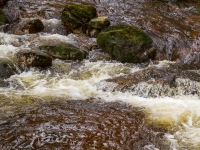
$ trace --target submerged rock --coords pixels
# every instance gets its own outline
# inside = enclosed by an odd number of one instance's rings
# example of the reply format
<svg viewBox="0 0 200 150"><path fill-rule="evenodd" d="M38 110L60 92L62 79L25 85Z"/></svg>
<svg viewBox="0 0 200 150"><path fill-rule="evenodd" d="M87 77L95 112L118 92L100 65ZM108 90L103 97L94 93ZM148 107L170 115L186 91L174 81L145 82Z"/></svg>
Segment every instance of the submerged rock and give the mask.
<svg viewBox="0 0 200 150"><path fill-rule="evenodd" d="M165 96L186 95L200 95L200 74L194 71L188 70L176 69L173 67L164 67L160 68L155 66L152 66L136 72L135 72L131 74L117 77L112 79L108 79L106 80L107 84L111 84L113 85L112 89L108 89L114 91L131 92L134 94L144 97L154 97Z"/></svg>
<svg viewBox="0 0 200 150"><path fill-rule="evenodd" d="M137 63L146 61L150 59L154 59L155 55L155 51L152 48L152 42L151 38L138 28L127 25L114 25L116 26L111 26L106 29L97 36L97 41L100 47L101 48L106 52L107 52L111 55L112 59L114 59L124 63L126 62L129 63Z"/></svg>
<svg viewBox="0 0 200 150"><path fill-rule="evenodd" d="M8 20L4 13L2 9L0 7L0 26L3 25L7 24L8 22Z"/></svg>
<svg viewBox="0 0 200 150"><path fill-rule="evenodd" d="M52 65L52 60L51 56L50 56L47 54L43 52L36 50L20 50L16 55L18 64L20 68L20 69L24 70L28 68L29 67L39 67L44 68Z"/></svg>
<svg viewBox="0 0 200 150"><path fill-rule="evenodd" d="M44 26L42 22L38 19L33 19L35 20L32 20L26 23L22 29L23 32L28 32L30 34L41 32L44 30Z"/></svg>
<svg viewBox="0 0 200 150"><path fill-rule="evenodd" d="M66 44L62 44L53 46L40 46L39 48L42 50L46 50L47 52L48 53L55 58L57 58L65 60L83 60L85 57L85 53L81 51L76 47L71 44L64 43Z"/></svg>
<svg viewBox="0 0 200 150"><path fill-rule="evenodd" d="M65 26L69 29L74 33L85 33L87 28L87 23L92 19L96 17L97 17L97 12L95 7L87 5L83 5L69 4L71 5L67 5L62 12L61 18Z"/></svg>

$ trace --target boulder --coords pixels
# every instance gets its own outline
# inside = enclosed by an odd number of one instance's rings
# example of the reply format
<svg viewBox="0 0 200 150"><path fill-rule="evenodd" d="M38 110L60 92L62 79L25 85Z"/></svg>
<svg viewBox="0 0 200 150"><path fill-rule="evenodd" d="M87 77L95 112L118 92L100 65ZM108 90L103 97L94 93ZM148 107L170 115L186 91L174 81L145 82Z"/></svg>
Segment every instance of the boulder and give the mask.
<svg viewBox="0 0 200 150"><path fill-rule="evenodd" d="M30 34L41 32L44 30L44 26L42 22L38 19L33 19L35 20L28 21L24 26L22 29L23 32L26 32Z"/></svg>
<svg viewBox="0 0 200 150"><path fill-rule="evenodd" d="M8 20L4 13L2 9L0 7L0 26L3 25L7 24L8 22Z"/></svg>
<svg viewBox="0 0 200 150"><path fill-rule="evenodd" d="M76 47L71 44L66 43L64 44L57 45L51 46L42 46L38 47L42 50L45 50L48 54L55 58L66 60L83 60L85 57L85 53L81 51Z"/></svg>
<svg viewBox="0 0 200 150"><path fill-rule="evenodd" d="M97 17L97 12L94 6L85 5L69 4L71 5L67 5L62 12L61 18L65 26L69 29L74 33L85 33L87 28L87 23L92 19L96 17Z"/></svg>
<svg viewBox="0 0 200 150"><path fill-rule="evenodd" d="M109 26L110 25L110 21L107 17L103 16L102 17L98 17L90 20L90 22L88 24L88 28L86 32L86 34L92 37L97 37L97 36L101 31L103 29Z"/></svg>
<svg viewBox="0 0 200 150"><path fill-rule="evenodd" d="M11 61L5 58L0 58L0 80L8 78L12 75L15 74L16 70L16 69Z"/></svg>
<svg viewBox="0 0 200 150"><path fill-rule="evenodd" d="M15 74L16 73L16 69L11 61L5 58L0 58L0 86L3 87L8 85L8 83L3 80L6 79L10 77L10 76Z"/></svg>
<svg viewBox="0 0 200 150"><path fill-rule="evenodd" d="M97 36L97 41L101 49L106 52L110 54L112 58L113 59L117 60L123 63L137 63L144 62L150 59L154 59L156 54L155 55L155 51L152 47L152 43L153 43L151 38L141 30L135 27L134 27L127 25L115 25L109 27L102 32Z"/></svg>
<svg viewBox="0 0 200 150"><path fill-rule="evenodd" d="M36 50L19 50L21 51L17 52L16 56L18 64L20 69L24 70L28 68L29 67L39 67L44 68L52 65L52 60L51 56L50 56L47 54L43 52Z"/></svg>

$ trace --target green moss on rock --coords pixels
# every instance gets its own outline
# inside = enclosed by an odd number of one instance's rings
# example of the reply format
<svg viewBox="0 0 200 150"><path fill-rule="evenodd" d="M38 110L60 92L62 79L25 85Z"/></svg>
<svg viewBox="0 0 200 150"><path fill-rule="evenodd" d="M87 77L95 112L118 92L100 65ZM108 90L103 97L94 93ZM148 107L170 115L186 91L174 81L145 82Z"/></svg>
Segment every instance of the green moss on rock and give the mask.
<svg viewBox="0 0 200 150"><path fill-rule="evenodd" d="M42 50L46 50L49 54L55 58L57 58L65 60L83 60L85 57L85 53L81 51L76 47L71 44L59 44L61 45L51 46L40 46L39 48Z"/></svg>
<svg viewBox="0 0 200 150"><path fill-rule="evenodd" d="M72 32L77 33L85 33L86 31L87 26L86 23L87 23L93 18L97 17L97 15L96 8L92 6L87 5L83 5L69 4L71 5L67 5L62 12L61 18L66 27L70 29Z"/></svg>
<svg viewBox="0 0 200 150"><path fill-rule="evenodd" d="M152 41L150 37L138 28L127 25L114 25L116 26L111 26L106 29L97 36L97 41L100 47L101 48L106 52L110 54L112 58L122 62L135 63L142 62L147 60L150 59L145 56L144 58L144 52L152 47Z"/></svg>
<svg viewBox="0 0 200 150"><path fill-rule="evenodd" d="M103 16L102 17L98 17L90 20L89 25L90 26L95 29L100 29L101 30L106 27L110 25L110 21L107 17Z"/></svg>
<svg viewBox="0 0 200 150"><path fill-rule="evenodd" d="M0 9L0 26L5 24L8 23L8 20L4 13L2 9Z"/></svg>

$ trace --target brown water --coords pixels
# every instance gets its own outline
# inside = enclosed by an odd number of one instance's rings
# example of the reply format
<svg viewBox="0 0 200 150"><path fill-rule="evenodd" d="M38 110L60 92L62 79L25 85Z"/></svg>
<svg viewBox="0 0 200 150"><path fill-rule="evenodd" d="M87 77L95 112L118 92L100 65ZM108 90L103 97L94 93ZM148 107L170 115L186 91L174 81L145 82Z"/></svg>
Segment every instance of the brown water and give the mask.
<svg viewBox="0 0 200 150"><path fill-rule="evenodd" d="M184 89L177 87L177 98L163 93L163 97L151 98L142 95L149 90L147 84L142 83L132 92L127 92L113 91L112 88L117 85L105 83L104 80L117 77L117 76L129 74L148 66L146 65L123 64L116 62L108 62L104 61L90 62L87 60L80 62L70 62L54 60L53 65L49 70L40 70L31 68L29 71L20 73L13 76L6 80L10 85L8 88L0 88L0 150L46 149L59 150L73 149L77 150L82 149L120 149L151 150L188 149L195 150L200 148L200 113L199 111L200 103L198 95L184 95L184 93L193 93L189 90L200 90L200 86L199 82L193 82L188 79L178 79L180 83L184 83L188 89ZM74 1L54 0L47 1L43 0L34 1L30 0L10 0L5 7L4 10L13 24L3 27L7 33L0 32L0 51L1 57L5 57L12 60L16 52L21 49L31 49L43 44L47 44L53 42L69 42L81 48L95 44L95 39L88 39L84 37L71 34L67 36L68 32L65 29L60 20L60 13L66 3L89 3L94 5L97 9L99 15L106 15L111 19L111 24L124 23L134 25L140 28L150 35L159 51L158 59L176 60L178 57L182 62L189 63L199 60L200 26L200 15L194 12L195 7L200 8L200 2L196 1L169 3L164 2L135 0L130 1L126 0L78 0ZM13 33L17 33L15 21L19 22L31 17L36 18L40 18L45 25L45 33L29 35L13 35ZM157 67L167 66L174 62L162 61ZM155 87L153 92L157 92Z"/></svg>
<svg viewBox="0 0 200 150"><path fill-rule="evenodd" d="M153 135L149 129L145 129L143 119L144 115L140 109L136 110L122 103L117 102L107 103L96 100L80 101L64 101L56 100L58 101L46 102L36 102L32 105L22 109L12 115L6 114L6 117L1 118L0 129L1 134L0 139L0 149L42 149L40 150L48 149L99 149L141 149L147 145L152 145L156 139L159 148L168 148L159 142L159 136L155 137L149 135ZM162 133L160 133L160 137L162 137Z"/></svg>

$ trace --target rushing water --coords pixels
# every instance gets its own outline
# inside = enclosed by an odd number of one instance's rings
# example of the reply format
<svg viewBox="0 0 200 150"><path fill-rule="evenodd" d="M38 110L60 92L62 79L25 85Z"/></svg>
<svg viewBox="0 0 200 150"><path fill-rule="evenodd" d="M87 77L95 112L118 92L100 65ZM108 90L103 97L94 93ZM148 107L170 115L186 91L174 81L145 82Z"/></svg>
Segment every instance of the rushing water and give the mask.
<svg viewBox="0 0 200 150"><path fill-rule="evenodd" d="M16 25L4 26L0 35L0 56L13 60L15 53L21 49L33 49L43 44L63 42L70 43L85 51L94 50L88 54L88 59L80 62L74 62L58 60L54 60L52 66L46 70L42 70L35 68L30 68L30 70L16 74L5 80L10 86L0 88L0 149L39 149L43 150L68 149L123 149L150 150L159 149L163 150L174 149L189 149L193 150L200 149L200 105L199 96L195 95L184 95L183 89L179 89L176 96L171 96L163 94L163 96L154 98L143 95L144 88L148 92L148 86L144 83L134 91L121 92L112 90L116 83L107 83L104 80L135 72L149 66L146 64L122 64L118 62L101 60L96 62L90 61L94 54L96 39L74 34L65 35L68 33L63 26L60 20L60 12L66 3L75 2L80 4L81 0L71 1L54 0L48 1L14 0L10 0L4 9L12 23L19 18L24 21L29 17L41 17L45 27L45 31L39 34L25 35L15 35ZM154 41L156 47L160 49L161 53L160 59L176 60L177 53L184 49L185 51L196 50L195 58L187 54L181 58L187 63L194 61L198 58L199 40L200 15L193 12L194 8L200 6L198 1L171 3L152 1L140 1L135 0L131 1L121 0L86 0L81 3L90 3L96 6L99 15L107 15L111 20L111 24L124 23L134 25L142 29L151 36ZM193 88L200 89L200 83L184 79L177 79L187 83L188 91ZM160 67L167 66L174 62L166 61L161 61L155 66ZM163 51L168 55L162 56ZM3 34L3 29L8 32Z"/></svg>

